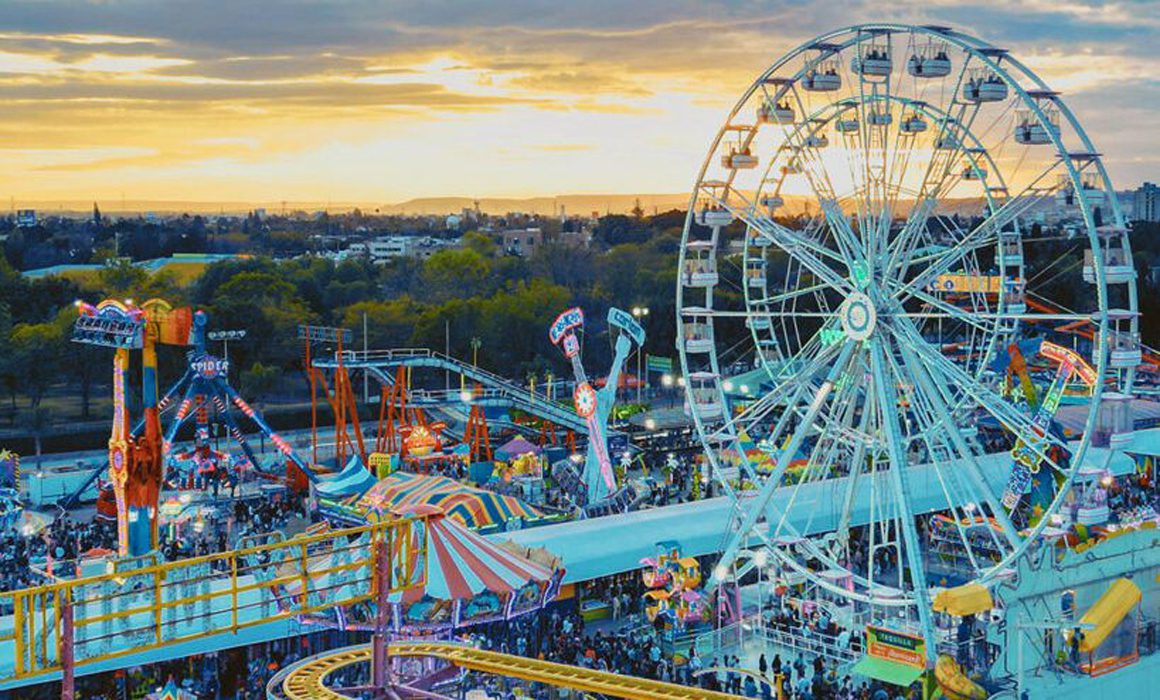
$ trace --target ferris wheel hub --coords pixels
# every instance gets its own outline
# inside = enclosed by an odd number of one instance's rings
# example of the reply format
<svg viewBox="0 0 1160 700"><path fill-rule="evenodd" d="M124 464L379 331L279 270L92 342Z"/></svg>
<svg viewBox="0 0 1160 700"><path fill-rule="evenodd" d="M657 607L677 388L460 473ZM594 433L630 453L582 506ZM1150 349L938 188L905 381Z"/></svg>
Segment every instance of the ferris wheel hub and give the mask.
<svg viewBox="0 0 1160 700"><path fill-rule="evenodd" d="M869 296L861 292L851 292L839 308L838 313L840 323L847 337L858 342L864 341L872 335L877 323L877 312Z"/></svg>

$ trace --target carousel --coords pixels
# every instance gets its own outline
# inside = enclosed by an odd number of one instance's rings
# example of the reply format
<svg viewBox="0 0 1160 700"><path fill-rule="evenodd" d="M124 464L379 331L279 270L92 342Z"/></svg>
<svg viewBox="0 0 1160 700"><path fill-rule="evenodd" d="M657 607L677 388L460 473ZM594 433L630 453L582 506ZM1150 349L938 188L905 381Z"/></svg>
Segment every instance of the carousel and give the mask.
<svg viewBox="0 0 1160 700"><path fill-rule="evenodd" d="M540 610L557 597L564 572L560 559L543 549L528 549L509 542L498 543L473 532L439 506L430 504L412 504L394 509L391 514L398 517L419 517L412 530L410 541L398 541L393 546L427 554L416 565L425 571L424 583L390 597L390 635L398 639L450 639L458 632L475 625L511 619ZM375 603L367 602L325 612L312 621L347 630L375 630L378 622Z"/></svg>

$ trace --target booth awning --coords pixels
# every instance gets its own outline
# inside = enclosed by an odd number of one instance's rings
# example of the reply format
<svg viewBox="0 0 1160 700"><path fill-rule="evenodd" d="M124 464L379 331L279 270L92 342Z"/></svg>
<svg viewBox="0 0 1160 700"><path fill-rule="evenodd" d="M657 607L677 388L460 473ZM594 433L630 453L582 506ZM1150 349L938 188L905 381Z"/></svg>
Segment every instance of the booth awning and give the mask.
<svg viewBox="0 0 1160 700"><path fill-rule="evenodd" d="M871 678L904 688L910 685L921 676L924 670L913 666L899 663L876 657L865 656L853 668L854 674Z"/></svg>
<svg viewBox="0 0 1160 700"><path fill-rule="evenodd" d="M936 595L932 603L933 609L938 612L942 612L961 617L972 615L990 610L994 607L993 600L989 591L986 587L976 583L971 583L942 591Z"/></svg>

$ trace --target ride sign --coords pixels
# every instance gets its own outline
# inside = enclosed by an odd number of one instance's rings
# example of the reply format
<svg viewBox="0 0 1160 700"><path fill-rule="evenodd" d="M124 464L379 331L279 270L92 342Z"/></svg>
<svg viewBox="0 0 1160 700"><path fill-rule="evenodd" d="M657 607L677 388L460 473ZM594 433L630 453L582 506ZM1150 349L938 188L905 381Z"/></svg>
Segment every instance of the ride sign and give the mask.
<svg viewBox="0 0 1160 700"><path fill-rule="evenodd" d="M1015 508L1023 494L1029 492L1032 482L1032 474L1039 471L1041 458L1047 443L1046 437L1062 398L1063 391L1075 369L1068 358L1061 364L1045 398L1031 421L1035 436L1019 439L1012 451L1013 464L1007 487L1001 499L1003 506L1010 510Z"/></svg>
<svg viewBox="0 0 1160 700"><path fill-rule="evenodd" d="M583 325L584 321L584 317L582 309L578 307L573 307L562 312L551 325L549 335L552 343L558 345L570 330Z"/></svg>
<svg viewBox="0 0 1160 700"><path fill-rule="evenodd" d="M190 367L202 377L207 379L228 374L229 366L229 361L211 356L206 355L191 362Z"/></svg>
<svg viewBox="0 0 1160 700"><path fill-rule="evenodd" d="M628 333L638 347L644 344L645 334L643 329L636 321L631 314L615 307L610 307L607 316L607 322L611 325L621 329Z"/></svg>

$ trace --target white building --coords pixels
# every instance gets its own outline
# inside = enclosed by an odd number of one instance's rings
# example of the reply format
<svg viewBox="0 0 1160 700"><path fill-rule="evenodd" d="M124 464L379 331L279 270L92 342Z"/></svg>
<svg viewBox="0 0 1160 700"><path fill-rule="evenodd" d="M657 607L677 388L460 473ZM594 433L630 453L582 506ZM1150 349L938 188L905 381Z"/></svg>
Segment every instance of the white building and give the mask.
<svg viewBox="0 0 1160 700"><path fill-rule="evenodd" d="M1151 182L1146 182L1134 192L1134 199L1132 219L1140 221L1156 222L1160 221L1160 187Z"/></svg>
<svg viewBox="0 0 1160 700"><path fill-rule="evenodd" d="M390 260L406 257L415 257L426 259L436 252L452 246L453 242L426 236L421 237L401 236L385 236L374 239L367 244L367 250L373 262L378 263L384 263Z"/></svg>

